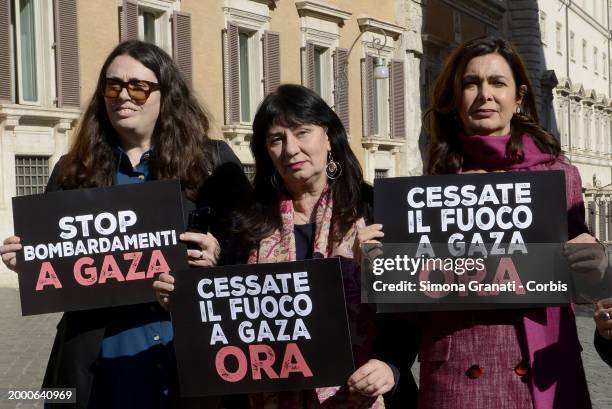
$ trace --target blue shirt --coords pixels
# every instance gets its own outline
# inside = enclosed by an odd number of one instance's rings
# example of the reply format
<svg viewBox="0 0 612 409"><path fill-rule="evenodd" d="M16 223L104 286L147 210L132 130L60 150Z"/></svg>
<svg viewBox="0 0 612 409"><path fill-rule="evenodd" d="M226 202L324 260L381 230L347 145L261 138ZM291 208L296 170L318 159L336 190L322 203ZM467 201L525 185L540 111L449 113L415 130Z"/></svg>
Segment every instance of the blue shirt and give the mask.
<svg viewBox="0 0 612 409"><path fill-rule="evenodd" d="M106 328L98 362L94 370L94 380L89 401L89 409L153 408L165 409L170 407L170 397L177 394L176 366L172 341L173 333L169 314L156 303L149 303L109 309L109 313L113 313L117 315L112 324ZM151 151L145 152L142 156L138 165L134 167L125 153L121 148L117 148L118 157L116 173L116 184L126 184L141 183L150 179L150 163Z"/></svg>

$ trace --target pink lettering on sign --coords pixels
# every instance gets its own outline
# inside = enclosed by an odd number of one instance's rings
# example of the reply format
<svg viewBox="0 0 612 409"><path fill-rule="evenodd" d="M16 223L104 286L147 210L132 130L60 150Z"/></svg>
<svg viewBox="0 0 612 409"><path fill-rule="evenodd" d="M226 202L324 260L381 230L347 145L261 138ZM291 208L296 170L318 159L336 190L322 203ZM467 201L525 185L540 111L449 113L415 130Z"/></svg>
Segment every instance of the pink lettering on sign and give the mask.
<svg viewBox="0 0 612 409"><path fill-rule="evenodd" d="M242 380L246 374L248 369L246 356L238 347L232 346L225 346L217 352L215 363L217 372L222 379L229 382L236 382ZM237 360L238 366L234 372L230 372L226 367L225 363L228 356L232 356Z"/></svg>
<svg viewBox="0 0 612 409"><path fill-rule="evenodd" d="M508 257L501 257L493 282L495 284L503 284L514 283L516 286L516 294L521 295L525 295L525 290L523 287L521 279L515 265L514 264L512 258Z"/></svg>
<svg viewBox="0 0 612 409"><path fill-rule="evenodd" d="M98 270L95 264L95 260L90 257L81 257L74 263L73 272L76 282L83 286L89 286L96 283L100 284L104 284L109 280L115 280L118 282L148 279L153 277L157 274L170 272L170 268L163 254L160 250L154 250L151 255L146 273L138 270L141 261L144 253L140 252L123 253L123 260L131 262L125 275L113 255L106 255L104 258L98 274Z"/></svg>
<svg viewBox="0 0 612 409"><path fill-rule="evenodd" d="M50 262L43 262L40 271L36 286L36 291L41 291L45 286L50 285L56 288L62 288L61 282L59 280Z"/></svg>
<svg viewBox="0 0 612 409"><path fill-rule="evenodd" d="M155 274L168 273L170 272L170 268L165 259L162 252L159 250L153 250L150 261L148 266L146 278L152 278Z"/></svg>
<svg viewBox="0 0 612 409"><path fill-rule="evenodd" d="M301 373L305 377L312 377L313 374L296 343L288 343L286 347L285 355L283 360L282 367L280 375L281 378L288 378L289 374L293 372L297 372Z"/></svg>
<svg viewBox="0 0 612 409"><path fill-rule="evenodd" d="M90 257L83 257L76 260L73 269L73 273L76 280L80 285L84 286L88 286L94 284L97 280L97 272L96 268L92 266L94 259ZM86 265L88 266L83 269L82 267Z"/></svg>
<svg viewBox="0 0 612 409"><path fill-rule="evenodd" d="M291 373L301 373L303 377L312 377L313 374L296 343L286 344L281 366L281 371L279 376L272 367L276 360L276 356L273 349L268 345L263 344L249 345L249 360L251 368L251 372L253 380L262 380L262 371L271 379L288 378ZM248 367L246 355L241 349L235 346L224 346L217 352L215 360L216 369L219 376L224 380L230 382L237 382L243 380L247 373ZM237 363L237 367L233 372L227 369L226 364L227 357L233 357Z"/></svg>
<svg viewBox="0 0 612 409"><path fill-rule="evenodd" d="M123 255L124 260L128 261L128 259L132 261L128 270L126 280L130 281L133 280L145 279L145 271L137 271L143 252L134 252L132 253L127 253ZM160 250L155 250L158 251Z"/></svg>
<svg viewBox="0 0 612 409"><path fill-rule="evenodd" d="M274 351L270 346L262 344L248 346L251 359L251 365L252 375L254 380L259 380L262 378L261 373L262 369L267 374L269 378L274 379L278 378L278 376L272 367L275 361L275 355Z"/></svg>
<svg viewBox="0 0 612 409"><path fill-rule="evenodd" d="M100 271L100 275L98 283L101 284L105 283L107 279L114 279L120 282L125 281L125 280L118 265L113 256L109 255L104 257L102 266Z"/></svg>

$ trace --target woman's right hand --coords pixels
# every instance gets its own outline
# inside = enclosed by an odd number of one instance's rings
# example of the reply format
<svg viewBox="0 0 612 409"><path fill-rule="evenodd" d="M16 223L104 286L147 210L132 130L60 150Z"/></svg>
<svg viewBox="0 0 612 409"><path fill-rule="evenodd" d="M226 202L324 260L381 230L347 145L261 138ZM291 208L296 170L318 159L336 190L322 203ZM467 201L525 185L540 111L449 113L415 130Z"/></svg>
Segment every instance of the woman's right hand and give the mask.
<svg viewBox="0 0 612 409"><path fill-rule="evenodd" d="M16 236L10 236L4 240L3 244L0 248L0 253L2 260L6 267L16 272L16 265L17 257L16 259L17 251L22 251L22 246L20 243L20 238Z"/></svg>
<svg viewBox="0 0 612 409"><path fill-rule="evenodd" d="M382 254L382 243L379 241L384 237L383 226L382 224L374 224L358 229L355 241L354 254L355 252L355 260L360 260L363 252L363 244L369 244L367 251L365 256L371 259L374 259Z"/></svg>
<svg viewBox="0 0 612 409"><path fill-rule="evenodd" d="M597 330L602 337L608 340L612 340L612 309L609 303L603 304L598 301L594 314L594 319L597 329Z"/></svg>
<svg viewBox="0 0 612 409"><path fill-rule="evenodd" d="M173 276L167 273L163 273L159 275L157 280L153 282L153 287L156 293L156 298L160 305L168 311L170 303L170 294L174 289L174 284L175 280Z"/></svg>

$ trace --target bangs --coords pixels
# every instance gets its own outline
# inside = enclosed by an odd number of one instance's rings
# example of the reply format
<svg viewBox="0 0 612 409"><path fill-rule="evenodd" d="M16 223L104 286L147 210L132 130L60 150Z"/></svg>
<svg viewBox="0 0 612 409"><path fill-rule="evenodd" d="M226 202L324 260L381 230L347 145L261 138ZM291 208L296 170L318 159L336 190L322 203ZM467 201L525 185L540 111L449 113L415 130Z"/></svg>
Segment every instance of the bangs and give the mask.
<svg viewBox="0 0 612 409"><path fill-rule="evenodd" d="M285 127L291 129L307 124L310 124L311 122L305 120L297 117L294 113L290 112L281 112L276 115L273 119L270 127L276 125Z"/></svg>
<svg viewBox="0 0 612 409"><path fill-rule="evenodd" d="M261 122L265 129L269 129L276 125L286 127L290 129L309 124L322 126L324 117L323 112L317 112L317 109L311 105L305 103L294 98L285 98L279 95L276 95L269 100L260 116Z"/></svg>

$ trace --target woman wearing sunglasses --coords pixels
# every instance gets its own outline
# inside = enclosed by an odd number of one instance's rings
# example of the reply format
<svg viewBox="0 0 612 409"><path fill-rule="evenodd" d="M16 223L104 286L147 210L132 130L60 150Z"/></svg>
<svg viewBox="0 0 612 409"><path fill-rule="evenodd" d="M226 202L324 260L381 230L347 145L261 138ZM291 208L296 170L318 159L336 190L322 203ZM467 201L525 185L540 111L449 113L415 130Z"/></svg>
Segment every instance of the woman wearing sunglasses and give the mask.
<svg viewBox="0 0 612 409"><path fill-rule="evenodd" d="M47 191L136 183L165 179L179 179L186 199L185 210L199 206L206 200L209 175L217 165L240 167L240 162L226 144L208 139L209 118L188 87L170 56L154 45L138 41L128 41L117 46L103 63L95 92L81 120L72 148L55 166L47 186ZM166 408L173 405L176 394L176 380L170 315L156 303L65 313L59 324L43 386L76 388L77 408ZM213 234L186 232L179 238L189 244L188 256L190 265L204 266L217 264L220 252L219 243ZM17 251L21 250L18 237L9 237L0 249L4 263L11 269L15 268ZM225 197L233 196L227 190L241 181L225 185ZM233 198L225 201L222 206L230 209Z"/></svg>

